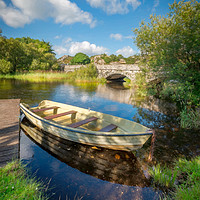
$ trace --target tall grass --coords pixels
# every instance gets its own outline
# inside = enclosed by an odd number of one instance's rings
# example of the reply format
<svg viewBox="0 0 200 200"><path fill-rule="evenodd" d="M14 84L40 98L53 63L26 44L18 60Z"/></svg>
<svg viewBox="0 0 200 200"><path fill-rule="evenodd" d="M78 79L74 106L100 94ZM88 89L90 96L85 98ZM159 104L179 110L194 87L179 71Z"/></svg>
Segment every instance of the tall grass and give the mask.
<svg viewBox="0 0 200 200"><path fill-rule="evenodd" d="M27 73L14 74L0 75L0 78L11 79L23 80L27 80L33 82L52 81L51 80L53 81L57 80L55 81L62 81L66 79L67 79L68 75L65 73L57 72L59 73L47 72L31 72Z"/></svg>
<svg viewBox="0 0 200 200"><path fill-rule="evenodd" d="M152 176L154 180L154 183L158 183L160 186L169 188L170 187L174 187L175 181L176 180L178 171L176 169L172 170L166 167L161 167L158 163L158 165L153 167L150 171L150 173Z"/></svg>
<svg viewBox="0 0 200 200"><path fill-rule="evenodd" d="M159 186L165 187L172 190L174 192L170 192L170 198L177 200L195 200L200 199L200 156L199 156L189 161L185 159L179 159L175 164L172 170L166 167L162 167L158 165L154 167L150 170L150 174L152 175L154 184L161 185ZM164 199L170 199L168 198L164 197L166 198Z"/></svg>
<svg viewBox="0 0 200 200"><path fill-rule="evenodd" d="M181 123L181 127L184 128L189 128L189 129L193 128L197 129L200 128L200 110L196 110L184 108L181 112L180 115Z"/></svg>
<svg viewBox="0 0 200 200"><path fill-rule="evenodd" d="M67 72L69 73L61 72L33 72L14 74L0 75L0 79L3 78L11 79L26 80L34 82L51 81L66 81L73 82L77 81L88 82L96 82L105 83L106 80L104 79L98 79L98 75L96 67L92 64L90 64L85 67L81 67L81 68L76 70L73 72Z"/></svg>
<svg viewBox="0 0 200 200"><path fill-rule="evenodd" d="M31 178L28 176L24 166L19 162L18 161L14 161L1 168L0 169L0 198L1 200L14 199L28 200L32 199L43 200L48 199L48 198L44 196L42 190L44 189L41 183L37 182L34 178Z"/></svg>

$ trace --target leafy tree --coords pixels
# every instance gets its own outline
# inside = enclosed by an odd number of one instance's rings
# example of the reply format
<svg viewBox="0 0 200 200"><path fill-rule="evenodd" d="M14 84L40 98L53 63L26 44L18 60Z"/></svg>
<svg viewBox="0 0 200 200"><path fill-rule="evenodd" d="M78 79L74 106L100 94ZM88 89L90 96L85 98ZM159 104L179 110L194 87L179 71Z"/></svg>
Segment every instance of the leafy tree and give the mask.
<svg viewBox="0 0 200 200"><path fill-rule="evenodd" d="M62 68L61 67L58 63L54 63L52 66L52 70L58 71Z"/></svg>
<svg viewBox="0 0 200 200"><path fill-rule="evenodd" d="M0 59L0 74L7 74L12 72L13 71L13 67L12 63L4 59Z"/></svg>
<svg viewBox="0 0 200 200"><path fill-rule="evenodd" d="M82 53L77 53L71 61L71 64L85 64L83 65L88 64L90 63L90 59L86 54Z"/></svg>
<svg viewBox="0 0 200 200"><path fill-rule="evenodd" d="M143 70L146 74L152 76L152 73L155 77L159 78L164 76L167 88L171 87L172 97L176 100L180 102L185 106L191 104L199 105L200 83L200 17L200 3L195 0L189 1L181 1L177 3L176 0L170 7L170 12L164 17L153 15L150 16L151 21L148 23L142 22L139 28L134 30L136 36L135 41L141 52L142 61L146 64ZM173 82L168 82L173 79Z"/></svg>
<svg viewBox="0 0 200 200"><path fill-rule="evenodd" d="M126 62L126 64L134 64L136 62L136 58L135 58L131 56L127 58L124 58L124 59Z"/></svg>
<svg viewBox="0 0 200 200"><path fill-rule="evenodd" d="M54 55L53 50L49 42L41 41L36 39L32 39L28 37L18 38L15 39L13 38L8 39L0 35L0 59L3 59L11 63L12 65L12 72L22 71L27 70L25 71L34 70L50 70L52 66L56 63L57 63L57 59L55 57L55 53ZM11 73L11 71L8 71L8 73ZM2 70L0 73L3 73Z"/></svg>
<svg viewBox="0 0 200 200"><path fill-rule="evenodd" d="M40 61L36 59L33 59L31 65L30 66L30 70L38 70L40 67Z"/></svg>

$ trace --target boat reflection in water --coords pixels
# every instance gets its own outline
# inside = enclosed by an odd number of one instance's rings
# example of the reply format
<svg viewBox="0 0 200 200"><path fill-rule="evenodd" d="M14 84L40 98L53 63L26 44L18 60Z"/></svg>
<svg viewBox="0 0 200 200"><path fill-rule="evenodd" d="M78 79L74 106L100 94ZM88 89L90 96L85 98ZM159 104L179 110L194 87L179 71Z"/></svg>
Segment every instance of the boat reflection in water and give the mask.
<svg viewBox="0 0 200 200"><path fill-rule="evenodd" d="M40 130L32 124L25 118L21 121L21 127L27 135L37 143L41 147L49 153L60 160L64 162L68 165L72 167L77 169L82 172L90 175L102 180L104 180L115 183L132 186L136 186L145 187L149 185L149 180L145 176L142 167L133 153L129 152L112 150L103 148L96 147L92 147L87 145L80 144L59 138L48 133Z"/></svg>

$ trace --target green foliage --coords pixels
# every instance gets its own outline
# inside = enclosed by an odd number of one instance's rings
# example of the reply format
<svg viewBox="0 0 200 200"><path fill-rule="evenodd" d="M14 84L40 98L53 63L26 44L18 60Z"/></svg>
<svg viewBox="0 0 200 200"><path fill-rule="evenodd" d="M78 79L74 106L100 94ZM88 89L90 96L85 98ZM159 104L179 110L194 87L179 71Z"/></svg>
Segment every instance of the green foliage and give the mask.
<svg viewBox="0 0 200 200"><path fill-rule="evenodd" d="M137 73L135 77L135 81L134 81L136 92L138 96L143 97L147 96L147 89L148 89L146 81L145 82L146 78L145 75L142 73Z"/></svg>
<svg viewBox="0 0 200 200"><path fill-rule="evenodd" d="M136 58L131 56L127 58L124 58L124 59L126 62L126 64L135 64L136 60Z"/></svg>
<svg viewBox="0 0 200 200"><path fill-rule="evenodd" d="M14 38L7 39L3 37L0 37L0 59L4 59L12 64L13 68L12 71L15 72L34 70L50 70L52 66L56 63L57 63L57 59L56 59L51 46L48 42L32 39L28 37L19 38L13 39ZM9 73L11 72L6 72Z"/></svg>
<svg viewBox="0 0 200 200"><path fill-rule="evenodd" d="M10 62L3 59L0 59L0 74L7 74L12 72L13 70L13 66L11 62L10 64Z"/></svg>
<svg viewBox="0 0 200 200"><path fill-rule="evenodd" d="M179 159L175 164L172 170L166 167L162 167L158 165L150 170L150 173L155 181L153 182L169 188L173 188L174 192L171 192L172 199L178 200L182 200L182 199L186 200L189 199L193 200L200 199L200 189L199 191L200 185L200 156L189 161L185 159Z"/></svg>
<svg viewBox="0 0 200 200"><path fill-rule="evenodd" d="M170 12L167 17L155 16L150 16L151 22L146 24L142 22L139 29L135 29L134 31L137 35L136 39L136 43L140 49L143 57L147 62L150 68L163 71L170 71L167 69L175 67L176 63L181 63L189 69L199 69L200 47L199 48L200 34L199 36L200 28L200 3L197 1L191 0L193 1L181 1L178 3L176 2L170 6Z"/></svg>
<svg viewBox="0 0 200 200"><path fill-rule="evenodd" d="M158 183L162 186L169 188L170 187L174 187L175 181L177 177L177 170L172 170L166 167L162 167L158 164L159 165L155 166L149 171L154 180L154 183Z"/></svg>
<svg viewBox="0 0 200 200"><path fill-rule="evenodd" d="M17 162L13 162L8 164L4 167L0 169L0 199L22 199L26 200L33 199L39 199L37 200L47 199L42 193L43 187L42 189L42 184L39 183L33 178L28 177L27 173L24 166L20 165L22 164Z"/></svg>
<svg viewBox="0 0 200 200"><path fill-rule="evenodd" d="M120 54L117 56L113 54L112 54L109 56L105 54L103 54L101 55L101 59L103 59L104 60L106 64L110 64L112 62L118 62L121 60L119 59L124 59L124 57Z"/></svg>
<svg viewBox="0 0 200 200"><path fill-rule="evenodd" d="M38 70L39 69L40 61L36 59L33 59L29 69L32 70Z"/></svg>
<svg viewBox="0 0 200 200"><path fill-rule="evenodd" d="M94 64L90 64L86 67L82 67L79 69L78 69L70 74L71 79L78 80L76 79L82 80L80 79L84 80L83 79L85 80L96 79L98 75L97 70Z"/></svg>
<svg viewBox="0 0 200 200"><path fill-rule="evenodd" d="M174 2L170 7L170 11L167 16L163 17L154 15L150 16L150 22L148 23L142 22L139 28L134 30L136 36L135 41L141 52L141 57L145 67L142 69L145 77L153 77L159 79L164 79L164 87L161 93L161 97L169 97L180 104L180 108L183 109L184 107L193 106L199 107L200 97L200 33L200 3L195 0L185 1Z"/></svg>
<svg viewBox="0 0 200 200"><path fill-rule="evenodd" d="M90 63L90 59L86 54L82 53L77 53L71 61L71 64L85 64L83 65L88 64Z"/></svg>
<svg viewBox="0 0 200 200"><path fill-rule="evenodd" d="M54 63L51 68L53 69L51 70L59 71L61 68L59 64L58 63Z"/></svg>

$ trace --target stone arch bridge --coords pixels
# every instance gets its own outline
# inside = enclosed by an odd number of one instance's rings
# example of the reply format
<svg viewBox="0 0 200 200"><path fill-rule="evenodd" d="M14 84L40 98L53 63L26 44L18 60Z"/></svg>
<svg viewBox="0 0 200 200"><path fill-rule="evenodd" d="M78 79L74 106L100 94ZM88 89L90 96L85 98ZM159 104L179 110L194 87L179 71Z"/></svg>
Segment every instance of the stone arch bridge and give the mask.
<svg viewBox="0 0 200 200"><path fill-rule="evenodd" d="M105 78L108 80L121 80L126 77L133 81L135 80L135 77L136 73L140 72L140 70L137 64L113 64L111 65L94 65L97 67L98 73L98 77L101 78ZM80 68L81 67L85 66L83 65L65 65L64 63L63 67L65 72L68 72L73 71Z"/></svg>

